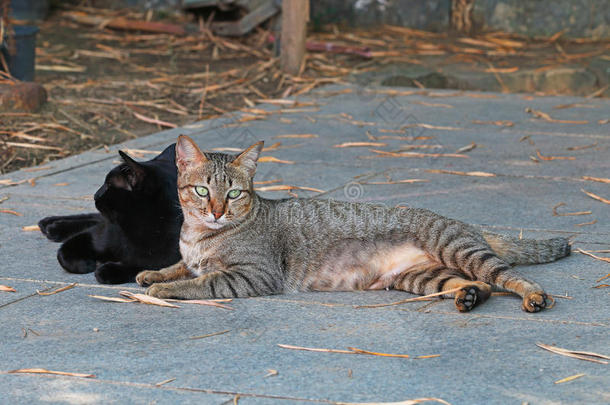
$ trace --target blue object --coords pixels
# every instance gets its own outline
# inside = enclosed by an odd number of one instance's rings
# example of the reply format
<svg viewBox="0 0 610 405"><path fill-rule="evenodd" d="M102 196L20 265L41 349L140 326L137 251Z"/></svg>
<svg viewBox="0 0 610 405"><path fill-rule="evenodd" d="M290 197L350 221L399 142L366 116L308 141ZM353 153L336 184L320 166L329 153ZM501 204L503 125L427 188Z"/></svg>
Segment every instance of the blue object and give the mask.
<svg viewBox="0 0 610 405"><path fill-rule="evenodd" d="M17 20L42 20L47 16L49 9L49 0L12 0L10 4L11 17Z"/></svg>
<svg viewBox="0 0 610 405"><path fill-rule="evenodd" d="M36 35L39 30L37 26L24 26L14 25L12 28L14 32L13 44L16 52L14 54L10 53L6 46L2 48L2 52L8 65L11 75L16 78L23 81L34 81L35 73L35 55Z"/></svg>

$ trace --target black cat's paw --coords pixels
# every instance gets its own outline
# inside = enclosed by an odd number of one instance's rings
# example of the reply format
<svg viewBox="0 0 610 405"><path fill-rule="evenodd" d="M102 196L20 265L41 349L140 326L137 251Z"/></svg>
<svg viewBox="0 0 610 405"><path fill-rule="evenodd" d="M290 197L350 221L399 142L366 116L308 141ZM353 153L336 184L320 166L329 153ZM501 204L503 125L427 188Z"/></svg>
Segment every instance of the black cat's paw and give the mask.
<svg viewBox="0 0 610 405"><path fill-rule="evenodd" d="M101 284L120 284L132 282L134 281L134 275L137 271L137 270L119 263L108 262L101 265L96 269L94 274L97 281Z"/></svg>
<svg viewBox="0 0 610 405"><path fill-rule="evenodd" d="M62 268L71 273L83 274L88 273L95 271L96 265L96 261L92 259L87 259L81 258L77 256L78 252L71 253L73 252L64 244L58 250L57 255L57 259Z"/></svg>
<svg viewBox="0 0 610 405"><path fill-rule="evenodd" d="M525 312L538 312L550 306L551 308L552 300L548 295L543 292L539 292L530 294L523 299L522 308Z"/></svg>
<svg viewBox="0 0 610 405"><path fill-rule="evenodd" d="M56 242L60 242L69 236L64 232L64 228L62 224L64 220L62 216L54 216L50 217L46 217L39 221L38 225L42 233L50 240Z"/></svg>

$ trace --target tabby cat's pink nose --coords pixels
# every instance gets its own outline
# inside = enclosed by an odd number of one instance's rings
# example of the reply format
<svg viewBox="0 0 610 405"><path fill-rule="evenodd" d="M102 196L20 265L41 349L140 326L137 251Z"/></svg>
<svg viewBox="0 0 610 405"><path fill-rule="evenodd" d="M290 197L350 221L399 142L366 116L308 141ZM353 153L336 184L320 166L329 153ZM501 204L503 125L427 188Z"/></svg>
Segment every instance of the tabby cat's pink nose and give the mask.
<svg viewBox="0 0 610 405"><path fill-rule="evenodd" d="M223 212L219 212L213 211L212 213L216 220L218 220L223 214Z"/></svg>

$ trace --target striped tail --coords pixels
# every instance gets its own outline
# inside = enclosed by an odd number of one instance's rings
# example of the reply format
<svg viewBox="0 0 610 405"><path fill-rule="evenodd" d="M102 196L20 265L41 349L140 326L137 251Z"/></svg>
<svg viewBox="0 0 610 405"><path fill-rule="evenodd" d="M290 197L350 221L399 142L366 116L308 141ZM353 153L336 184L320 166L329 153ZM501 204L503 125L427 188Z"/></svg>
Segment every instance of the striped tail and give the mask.
<svg viewBox="0 0 610 405"><path fill-rule="evenodd" d="M483 232L483 237L499 257L511 264L535 264L551 262L570 255L571 247L567 238L559 237L545 240L527 239L519 239L491 233Z"/></svg>

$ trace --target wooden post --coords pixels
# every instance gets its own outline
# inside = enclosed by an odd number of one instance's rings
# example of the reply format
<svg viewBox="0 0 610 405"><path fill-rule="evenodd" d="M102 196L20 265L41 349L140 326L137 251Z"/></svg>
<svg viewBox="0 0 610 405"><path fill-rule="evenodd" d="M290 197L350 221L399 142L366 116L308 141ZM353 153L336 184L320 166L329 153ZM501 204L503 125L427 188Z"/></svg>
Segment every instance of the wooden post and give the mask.
<svg viewBox="0 0 610 405"><path fill-rule="evenodd" d="M306 38L306 25L309 18L309 0L282 0L282 23L281 32L280 61L283 72L292 75L298 75L304 58Z"/></svg>
<svg viewBox="0 0 610 405"><path fill-rule="evenodd" d="M461 34L467 35L471 33L473 29L473 12L475 0L451 0L451 26L453 30Z"/></svg>

